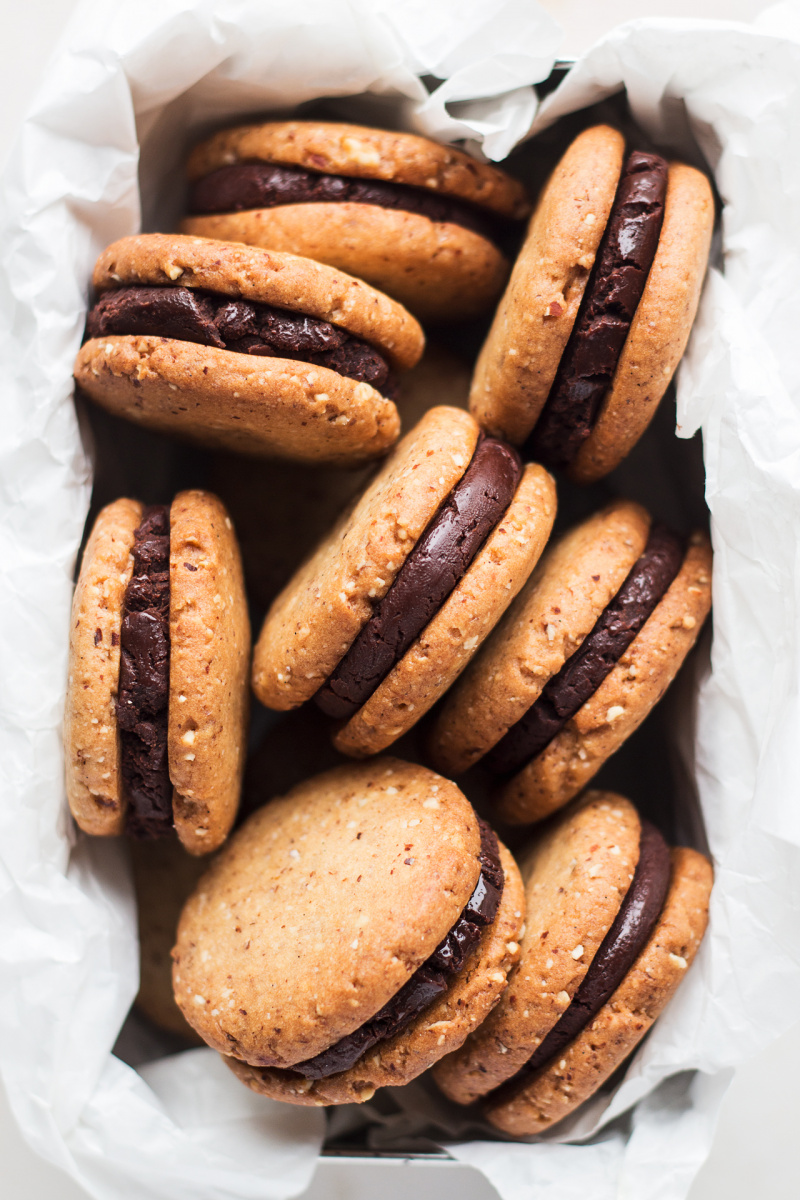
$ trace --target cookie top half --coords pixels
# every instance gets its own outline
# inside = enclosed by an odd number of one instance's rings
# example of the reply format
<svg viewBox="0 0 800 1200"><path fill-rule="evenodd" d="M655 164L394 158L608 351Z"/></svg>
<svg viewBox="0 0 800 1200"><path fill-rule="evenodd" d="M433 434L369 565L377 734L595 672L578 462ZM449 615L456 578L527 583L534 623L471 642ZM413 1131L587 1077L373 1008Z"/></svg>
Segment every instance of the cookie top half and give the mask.
<svg viewBox="0 0 800 1200"><path fill-rule="evenodd" d="M184 847L196 855L210 852L224 840L236 816L246 748L250 631L239 550L231 520L218 498L202 490L179 492L171 506L144 507L137 501L122 498L100 511L87 543L73 600L64 731L67 797L77 824L88 833L103 836L119 834L127 827L139 836L155 836L174 826Z"/></svg>
<svg viewBox="0 0 800 1200"><path fill-rule="evenodd" d="M425 341L419 324L402 306L366 284L333 268L300 256L227 242L176 234L143 234L125 237L107 247L98 258L93 273L93 285L98 292L142 285L187 287L266 304L329 322L378 348L397 369L407 369L419 361Z"/></svg>
<svg viewBox="0 0 800 1200"><path fill-rule="evenodd" d="M583 131L568 148L543 189L505 293L477 363L470 398L471 409L486 429L524 447L526 455L585 484L601 478L624 458L647 427L686 347L706 270L715 215L714 198L708 178L695 168L635 149L627 151L621 133L602 124Z"/></svg>
<svg viewBox="0 0 800 1200"><path fill-rule="evenodd" d="M523 467L512 448L483 436L473 417L461 409L438 407L430 410L401 442L376 477L276 598L265 620L254 654L253 685L258 698L269 707L288 710L311 698L333 719L346 722L336 733L337 747L356 758L383 750L414 724L451 684L487 636L531 572L547 540L555 514L555 487L546 470L533 464Z"/></svg>
<svg viewBox="0 0 800 1200"><path fill-rule="evenodd" d="M187 1019L211 1046L254 1065L285 1067L312 1057L364 1024L404 985L456 922L472 893L479 875L480 830L472 807L456 786L422 767L384 757L362 765L337 768L296 787L249 818L210 869L187 904L179 928L174 971L175 994Z"/></svg>
<svg viewBox="0 0 800 1200"><path fill-rule="evenodd" d="M191 181L214 170L240 162L263 161L296 165L316 171L368 179L393 181L460 198L510 218L525 216L528 206L523 186L503 171L486 163L481 163L462 152L414 134L383 130L343 123L308 121L286 121L246 125L219 132L195 148L190 157L187 169Z"/></svg>

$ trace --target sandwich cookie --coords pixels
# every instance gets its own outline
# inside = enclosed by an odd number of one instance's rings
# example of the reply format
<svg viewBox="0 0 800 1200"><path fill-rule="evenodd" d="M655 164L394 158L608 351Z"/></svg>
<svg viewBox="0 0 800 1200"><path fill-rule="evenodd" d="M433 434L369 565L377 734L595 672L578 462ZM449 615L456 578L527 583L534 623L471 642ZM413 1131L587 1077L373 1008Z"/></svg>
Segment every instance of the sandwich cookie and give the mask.
<svg viewBox="0 0 800 1200"><path fill-rule="evenodd" d="M524 448L523 453L552 468L564 469L576 482L589 483L607 474L628 454L649 423L683 354L696 312L708 258L714 219L713 195L707 178L694 168L635 150L626 154L623 136L609 126L596 126L581 133L565 153L543 191L475 371L469 406L483 428Z"/></svg>
<svg viewBox="0 0 800 1200"><path fill-rule="evenodd" d="M74 819L85 832L101 837L126 833L139 838L162 837L173 829L191 854L206 854L220 845L232 826L238 806L247 735L250 630L239 553L231 521L219 499L203 491L179 492L172 504L147 506L131 499L120 499L100 511L85 549L72 607L64 736L67 796Z"/></svg>
<svg viewBox="0 0 800 1200"><path fill-rule="evenodd" d="M481 1099L490 1124L514 1137L540 1134L570 1114L608 1079L650 1029L690 968L706 928L713 869L707 859L692 848L670 849L654 826L640 818L631 802L613 793L592 791L560 818L522 861L527 898L527 927L521 942L521 959L495 1009L462 1047L434 1067L434 1080L450 1099L465 1105Z"/></svg>
<svg viewBox="0 0 800 1200"><path fill-rule="evenodd" d="M540 465L523 467L514 449L495 439L483 437L473 417L460 409L441 407L430 410L398 446L372 482L275 600L264 622L254 655L253 688L267 707L290 710L312 697L325 713L343 723L334 737L338 749L357 758L383 749L411 728L453 682L525 582L543 549L554 520L556 503L553 481Z"/></svg>
<svg viewBox="0 0 800 1200"><path fill-rule="evenodd" d="M213 863L184 908L173 955L175 997L185 1017L207 1043L222 1053L238 1077L256 1092L295 1104L324 1105L367 1101L379 1087L405 1084L463 1041L496 1004L519 953L518 937L524 918L523 887L514 861L455 785L420 766L386 758L335 769L307 781L252 815Z"/></svg>
<svg viewBox="0 0 800 1200"><path fill-rule="evenodd" d="M430 754L437 768L455 776L482 759L503 781L496 799L497 811L506 820L518 824L541 819L573 798L639 725L663 695L698 636L711 604L711 549L707 536L698 533L685 540L656 522L638 504L618 500L565 535L545 555L521 595L448 698L431 733Z"/></svg>
<svg viewBox="0 0 800 1200"><path fill-rule="evenodd" d="M300 254L362 278L400 301L423 320L455 320L480 314L498 297L510 267L498 245L513 222L526 216L529 208L522 185L494 166L480 163L461 152L416 135L335 123L292 121L243 126L218 133L195 149L188 162L190 215L180 226L184 232Z"/></svg>
<svg viewBox="0 0 800 1200"><path fill-rule="evenodd" d="M92 281L100 297L87 316L87 340L77 356L74 373L77 384L93 400L115 414L157 430L245 453L341 464L358 463L383 455L397 439L400 421L393 401L394 373L412 367L422 355L424 340L419 324L401 306L359 280L311 260L235 244L177 235L148 234L124 238L110 245L97 260Z"/></svg>

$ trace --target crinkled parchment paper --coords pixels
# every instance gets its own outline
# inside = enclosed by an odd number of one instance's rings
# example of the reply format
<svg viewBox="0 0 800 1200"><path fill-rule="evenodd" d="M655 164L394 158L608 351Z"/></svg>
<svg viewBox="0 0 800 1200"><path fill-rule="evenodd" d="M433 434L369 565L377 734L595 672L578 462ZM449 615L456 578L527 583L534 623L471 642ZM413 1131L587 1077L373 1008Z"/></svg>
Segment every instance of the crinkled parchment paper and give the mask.
<svg viewBox="0 0 800 1200"><path fill-rule="evenodd" d="M800 805L797 801L800 473L800 288L800 45L792 39L791 13L773 10L755 27L670 21L632 23L598 44L537 111L532 85L549 75L560 31L530 0L349 1L135 2L80 7L11 158L2 199L0 502L4 599L0 643L0 1067L16 1115L30 1144L99 1197L204 1200L288 1197L307 1186L324 1133L323 1114L267 1102L243 1089L211 1051L190 1051L134 1070L110 1053L136 990L136 937L131 887L120 846L74 837L65 811L60 740L72 571L90 496L90 470L71 399L70 366L80 341L92 262L107 241L140 228L170 228L180 207L179 167L188 144L208 128L245 113L286 111L316 97L372 96L352 108L503 158L524 135L626 87L634 119L656 142L710 165L723 203L721 264L709 280L678 389L679 434L702 430L715 552L715 618L710 670L698 658L699 700L686 688L680 718L684 755L696 783L716 873L710 932L688 979L614 1092L598 1097L553 1138L531 1145L463 1139L464 1120L419 1086L394 1092L395 1114L370 1116L379 1142L427 1127L455 1156L484 1170L503 1197L680 1199L708 1149L719 1101L733 1066L785 1030L797 1016L800 985ZM664 487L679 499L682 480L673 475Z"/></svg>

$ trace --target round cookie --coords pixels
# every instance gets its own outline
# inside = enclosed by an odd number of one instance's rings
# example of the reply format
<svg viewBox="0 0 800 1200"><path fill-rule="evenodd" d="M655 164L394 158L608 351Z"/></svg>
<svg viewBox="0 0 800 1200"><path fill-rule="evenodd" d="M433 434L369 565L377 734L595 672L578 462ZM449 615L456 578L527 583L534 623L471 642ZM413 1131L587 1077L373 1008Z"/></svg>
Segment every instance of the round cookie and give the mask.
<svg viewBox="0 0 800 1200"><path fill-rule="evenodd" d="M250 652L250 632L240 555L231 520L219 499L207 492L192 490L179 493L170 507L170 659L168 748L175 828L183 845L193 854L204 854L222 844L235 819L246 753L249 704L247 681Z"/></svg>
<svg viewBox="0 0 800 1200"><path fill-rule="evenodd" d="M328 532L332 521L365 486L373 468L346 470L274 460L266 470L261 461L219 451L211 459L209 483L228 508L237 530L250 602L266 610L319 540ZM471 374L463 361L439 346L428 345L421 362L400 377L396 402L403 426L411 429L430 407L444 403L466 409Z"/></svg>
<svg viewBox="0 0 800 1200"><path fill-rule="evenodd" d="M182 222L183 231L307 256L357 276L395 297L423 320L460 319L478 314L498 295L508 274L508 262L498 246L491 220L523 218L528 208L522 186L502 171L419 136L336 123L291 121L241 127L218 133L195 149L188 163L191 215Z"/></svg>
<svg viewBox="0 0 800 1200"><path fill-rule="evenodd" d="M464 1039L496 1002L519 951L517 939L524 917L521 884L514 862L486 827L482 830L471 806L456 786L424 768L388 758L335 769L302 784L252 815L214 862L183 910L174 955L174 994L186 1018L208 1044L227 1056L236 1073L255 1090L295 1103L316 1105L368 1100L376 1087L407 1082ZM446 981L415 1005L403 998L406 1020L392 1021L359 1055L359 1032L430 972L478 896L494 888L495 897L460 964L454 960ZM346 1038L351 1065L337 1070Z"/></svg>
<svg viewBox="0 0 800 1200"><path fill-rule="evenodd" d="M680 848L669 852L659 833L641 822L631 803L614 793L592 791L560 817L530 850L522 865L529 914L521 945L521 960L496 1008L461 1048L434 1067L434 1079L449 1098L463 1105L482 1099L490 1123L513 1136L537 1135L564 1118L600 1087L639 1042L672 995L695 956L706 927L712 874L709 862L694 850Z"/></svg>
<svg viewBox="0 0 800 1200"><path fill-rule="evenodd" d="M562 537L544 556L521 594L448 697L433 727L428 748L437 768L456 776L483 758L502 780L494 803L505 821L521 823L542 819L575 796L644 719L666 690L697 638L711 605L711 549L706 535L694 534L687 545L651 522L644 508L627 501L616 501ZM666 536L671 558L668 565L656 542Z"/></svg>
<svg viewBox="0 0 800 1200"><path fill-rule="evenodd" d="M169 508L122 499L100 512L84 553L73 602L64 731L67 797L74 817L84 832L100 836L119 835L126 827L137 836L159 836L174 826L183 845L192 854L206 854L221 844L235 819L246 750L250 632L239 553L233 526L221 502L212 494L196 490L179 493Z"/></svg>
<svg viewBox="0 0 800 1200"><path fill-rule="evenodd" d="M90 398L120 416L203 443L256 455L276 455L310 462L359 463L385 453L399 435L399 418L391 398L392 372L407 370L419 360L425 342L419 324L399 305L361 281L309 259L204 238L151 234L120 239L105 250L96 264L92 283L101 295L88 317L89 339L76 356L75 381Z"/></svg>
<svg viewBox="0 0 800 1200"><path fill-rule="evenodd" d="M605 125L584 130L570 145L545 186L529 226L528 233L476 366L470 398L471 409L484 428L517 444L526 443L527 454L551 467L562 467L576 482L589 483L603 476L623 459L647 427L684 351L697 308L709 252L714 219L714 200L708 179L693 168L634 151L623 164L625 146L621 134Z"/></svg>
<svg viewBox="0 0 800 1200"><path fill-rule="evenodd" d="M261 702L275 709L293 708L316 694L324 712L347 719L335 736L337 748L359 757L383 749L413 726L455 679L526 580L547 541L555 514L555 487L544 469L531 465L521 470L512 453L497 443L479 442L479 428L468 412L441 407L430 410L394 451L377 476L275 600L265 620L254 654L253 687ZM458 499L471 485L479 455L496 452L505 491L502 501L495 479L475 484L470 501ZM385 656L376 668L367 656L390 643L398 629L405 639L393 656ZM450 546L460 548L473 536L471 558L450 568ZM444 574L449 588L443 595L426 580ZM349 669L359 691L356 698L345 674ZM484 523L481 504L493 505ZM424 576L431 562L440 574Z"/></svg>

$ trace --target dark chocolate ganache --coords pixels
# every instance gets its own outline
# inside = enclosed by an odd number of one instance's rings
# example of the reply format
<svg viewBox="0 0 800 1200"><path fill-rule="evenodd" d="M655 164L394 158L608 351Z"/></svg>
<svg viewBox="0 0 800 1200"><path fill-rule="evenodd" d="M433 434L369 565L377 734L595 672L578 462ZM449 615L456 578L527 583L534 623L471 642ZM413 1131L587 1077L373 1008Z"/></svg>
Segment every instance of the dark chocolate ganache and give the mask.
<svg viewBox="0 0 800 1200"><path fill-rule="evenodd" d="M486 539L501 520L516 491L523 467L515 449L493 438L481 438L464 475L442 503L403 564L395 580L328 680L315 695L315 702L327 715L339 719L349 718L365 703L444 603L463 576Z"/></svg>
<svg viewBox="0 0 800 1200"><path fill-rule="evenodd" d="M316 172L297 166L260 162L231 164L219 168L192 184L189 192L188 211L194 215L224 213L306 203L354 202L419 214L433 221L456 224L492 241L502 236L503 225L500 219L465 201L437 194L427 189L398 183L370 180Z"/></svg>
<svg viewBox="0 0 800 1200"><path fill-rule="evenodd" d="M103 293L88 315L86 333L91 338L113 335L147 335L178 339L244 354L291 358L329 368L349 378L365 382L391 398L395 386L388 363L376 349L331 323L306 315L251 301L231 298L218 293L177 286L120 287Z"/></svg>
<svg viewBox="0 0 800 1200"><path fill-rule="evenodd" d="M433 953L379 1012L359 1028L316 1056L293 1066L291 1070L307 1078L320 1079L350 1068L372 1047L402 1031L439 996L445 992L479 942L483 932L495 919L504 888L504 876L499 857L499 849L496 835L480 818L480 875L472 894L456 923Z"/></svg>
<svg viewBox="0 0 800 1200"><path fill-rule="evenodd" d="M543 411L525 446L530 456L548 466L563 468L570 464L595 424L604 395L609 388L654 259L663 221L669 164L661 156L634 151L627 159L598 253L571 336L565 349Z"/></svg>
<svg viewBox="0 0 800 1200"><path fill-rule="evenodd" d="M670 878L670 851L660 832L646 820L642 820L638 865L615 919L595 955L570 1004L528 1060L516 1073L486 1097L491 1104L502 1103L513 1098L525 1085L534 1073L562 1054L569 1043L579 1034L610 999L631 969L650 936L665 902Z"/></svg>
<svg viewBox="0 0 800 1200"><path fill-rule="evenodd" d="M135 531L133 551L134 563L133 574L124 594L120 641L120 672L116 709L121 741L121 773L128 801L127 832L133 836L143 838L161 837L173 828L172 805L172 787L169 776L167 738L168 732L170 568L169 507L158 504L145 509L141 522Z"/></svg>
<svg viewBox="0 0 800 1200"><path fill-rule="evenodd" d="M560 669L545 685L537 699L486 756L486 764L497 774L510 774L518 771L545 748L597 689L633 641L668 589L681 567L685 549L683 540L661 523L653 523L643 552L634 564L618 592L606 607L585 639Z"/></svg>

